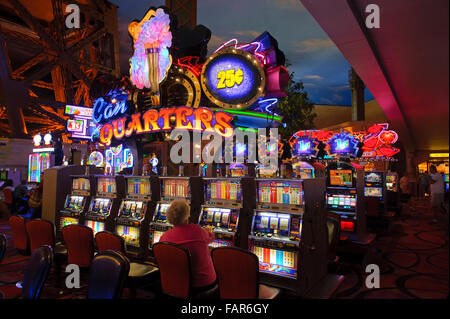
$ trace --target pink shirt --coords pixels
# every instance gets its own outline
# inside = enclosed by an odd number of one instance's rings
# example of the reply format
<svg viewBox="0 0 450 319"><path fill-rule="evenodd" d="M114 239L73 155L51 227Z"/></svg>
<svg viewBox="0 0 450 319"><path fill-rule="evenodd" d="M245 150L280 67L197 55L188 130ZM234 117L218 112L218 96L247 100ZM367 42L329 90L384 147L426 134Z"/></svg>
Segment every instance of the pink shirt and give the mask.
<svg viewBox="0 0 450 319"><path fill-rule="evenodd" d="M194 287L203 287L212 284L216 279L216 274L209 251L208 244L214 240L214 235L208 232L196 224L183 224L174 227L174 228L164 233L160 239L161 242L170 242L181 245L190 251L191 257L192 285Z"/></svg>

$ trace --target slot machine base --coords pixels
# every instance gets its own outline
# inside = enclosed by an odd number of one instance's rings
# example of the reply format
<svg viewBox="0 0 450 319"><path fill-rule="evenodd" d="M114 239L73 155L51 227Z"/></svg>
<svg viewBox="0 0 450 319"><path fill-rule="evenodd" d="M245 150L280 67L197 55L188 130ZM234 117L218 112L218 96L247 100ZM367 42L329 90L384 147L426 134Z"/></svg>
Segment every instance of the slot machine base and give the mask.
<svg viewBox="0 0 450 319"><path fill-rule="evenodd" d="M345 277L342 275L328 274L312 289L301 297L308 299L329 299L342 283Z"/></svg>

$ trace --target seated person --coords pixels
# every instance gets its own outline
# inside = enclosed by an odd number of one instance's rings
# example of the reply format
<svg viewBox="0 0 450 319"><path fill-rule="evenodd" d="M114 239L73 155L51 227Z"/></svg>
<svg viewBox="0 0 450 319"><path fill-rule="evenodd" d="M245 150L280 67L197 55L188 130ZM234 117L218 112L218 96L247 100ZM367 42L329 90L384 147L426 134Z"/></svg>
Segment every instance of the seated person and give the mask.
<svg viewBox="0 0 450 319"><path fill-rule="evenodd" d="M190 208L187 202L183 200L176 200L171 204L166 213L167 218L170 223L174 225L174 228L164 233L160 239L161 242L170 242L181 245L188 249L191 255L192 284L194 293L208 290L214 287L216 283L216 275L209 249L208 244L214 240L214 236L211 227L203 228L196 224L189 224Z"/></svg>

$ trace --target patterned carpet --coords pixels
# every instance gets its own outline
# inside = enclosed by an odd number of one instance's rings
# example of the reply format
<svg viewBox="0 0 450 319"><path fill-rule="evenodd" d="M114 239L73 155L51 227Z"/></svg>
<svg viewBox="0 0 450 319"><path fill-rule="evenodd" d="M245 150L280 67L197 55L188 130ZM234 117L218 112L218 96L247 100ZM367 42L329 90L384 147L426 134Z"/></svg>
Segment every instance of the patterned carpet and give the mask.
<svg viewBox="0 0 450 319"><path fill-rule="evenodd" d="M449 253L448 234L444 225L448 221L441 221L435 225L428 224L432 217L428 199L413 199L412 204L416 210L405 209L401 216L395 218L390 227L379 234L372 247L362 260L357 257L345 255L341 258L338 268L337 273L346 275L344 281L332 296L333 299L409 299L413 298L428 299L441 299L448 298L449 292ZM5 258L0 265L0 291L4 292L7 299L19 295L21 290L15 287L16 282L22 280L27 263L28 257L20 255L13 247L12 235L8 223L4 220L0 220L0 233L5 233L8 238L8 246ZM62 288L57 288L57 280L53 271L45 284L41 298L85 298L87 274L82 274L82 288L72 291L66 288L63 282L59 283ZM367 289L365 283L366 277L365 268L366 264L377 264L381 269L380 288L376 289ZM138 290L137 298L155 298L153 294L146 287ZM129 292L124 290L124 298L129 298ZM281 297L292 298L287 293Z"/></svg>

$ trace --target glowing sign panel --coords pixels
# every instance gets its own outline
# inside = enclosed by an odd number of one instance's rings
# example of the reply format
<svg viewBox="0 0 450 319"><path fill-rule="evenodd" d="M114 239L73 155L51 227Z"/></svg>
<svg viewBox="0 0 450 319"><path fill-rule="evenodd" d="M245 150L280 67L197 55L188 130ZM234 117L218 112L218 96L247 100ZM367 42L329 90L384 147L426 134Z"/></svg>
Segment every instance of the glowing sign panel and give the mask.
<svg viewBox="0 0 450 319"><path fill-rule="evenodd" d="M228 48L220 51L211 56L205 64L202 73L202 87L209 99L218 106L226 108L235 108L239 109L244 108L254 103L257 99L263 95L265 86L265 74L263 69L259 60L250 53L245 51L233 48Z"/></svg>

